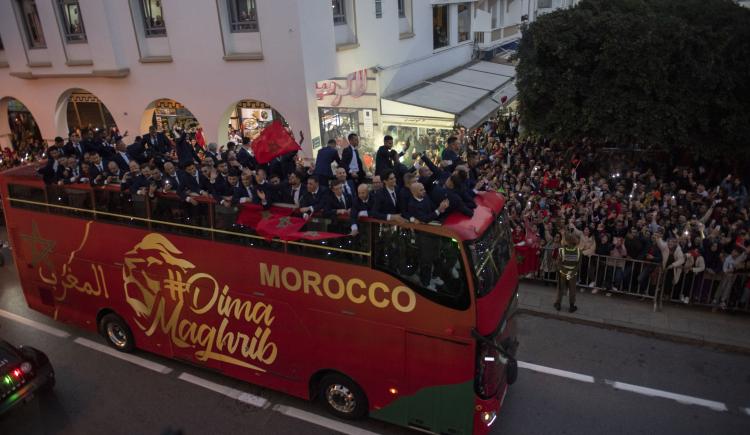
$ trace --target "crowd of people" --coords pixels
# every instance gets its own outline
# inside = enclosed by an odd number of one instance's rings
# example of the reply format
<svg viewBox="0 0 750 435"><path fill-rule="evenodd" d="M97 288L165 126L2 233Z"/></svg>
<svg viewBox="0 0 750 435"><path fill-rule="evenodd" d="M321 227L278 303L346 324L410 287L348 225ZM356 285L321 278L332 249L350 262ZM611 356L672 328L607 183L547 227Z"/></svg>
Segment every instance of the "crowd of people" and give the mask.
<svg viewBox="0 0 750 435"><path fill-rule="evenodd" d="M410 154L409 143L397 151L388 135L376 152L373 171L366 170L359 151L359 136L350 133L344 145L331 139L312 162L295 153L284 154L263 165L256 162L250 138L237 138L220 147L212 142L202 147L191 133L176 129L165 134L153 128L146 134L131 141L115 132L75 131L66 140L58 137L45 153L46 163L38 170L48 184L89 183L93 185L116 185L133 195L153 195L172 191L189 207L197 205L201 197L214 198L220 207L234 207L248 202L267 207L274 203L287 203L306 218L313 216L337 217L343 232L357 234L359 217L370 216L392 222L437 222L454 212L471 216L476 205L473 197L483 189L505 194L513 242L534 258L521 259L543 275L554 274L563 237L574 238L583 257L578 284L596 291L624 291L648 295L660 285L671 299L712 304L724 308L731 304L748 305L750 282L735 286L739 274L746 269L750 246L747 186L739 176L719 173L721 168L708 162L693 161L667 169L665 161L645 151L611 152L587 141L574 144L555 143L523 135L517 117L495 117L473 131L457 127L442 149Z"/></svg>

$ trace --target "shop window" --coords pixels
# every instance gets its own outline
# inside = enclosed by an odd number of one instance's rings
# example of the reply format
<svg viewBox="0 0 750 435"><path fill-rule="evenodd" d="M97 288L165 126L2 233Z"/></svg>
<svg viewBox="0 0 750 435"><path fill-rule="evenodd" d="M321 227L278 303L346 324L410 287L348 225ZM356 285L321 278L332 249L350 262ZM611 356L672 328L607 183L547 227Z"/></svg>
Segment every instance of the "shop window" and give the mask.
<svg viewBox="0 0 750 435"><path fill-rule="evenodd" d="M148 37L163 37L167 36L167 33L164 19L163 8L161 0L140 0L139 2L141 14L143 19L145 36Z"/></svg>
<svg viewBox="0 0 750 435"><path fill-rule="evenodd" d="M319 115L321 135L321 143L326 144L330 139L337 140L344 140L351 133L360 134L359 129L359 109L345 108L319 108Z"/></svg>
<svg viewBox="0 0 750 435"><path fill-rule="evenodd" d="M398 14L399 18L405 18L406 16L406 6L405 4L406 0L398 0Z"/></svg>
<svg viewBox="0 0 750 435"><path fill-rule="evenodd" d="M61 26L63 27L63 32L66 42L85 42L87 40L82 17L80 12L80 8L78 0L57 0L60 17Z"/></svg>
<svg viewBox="0 0 750 435"><path fill-rule="evenodd" d="M347 24L345 6L345 0L331 0L333 13L333 21L335 25L343 25Z"/></svg>
<svg viewBox="0 0 750 435"><path fill-rule="evenodd" d="M232 33L251 32L258 32L258 20L255 0L227 0L230 19L230 29Z"/></svg>
<svg viewBox="0 0 750 435"><path fill-rule="evenodd" d="M498 4L501 0L490 0L490 6L489 10L491 15L491 27L494 29L500 27L501 17L503 9Z"/></svg>
<svg viewBox="0 0 750 435"><path fill-rule="evenodd" d="M471 3L462 3L457 5L458 13L458 42L468 41L471 37Z"/></svg>
<svg viewBox="0 0 750 435"><path fill-rule="evenodd" d="M18 4L24 29L27 39L29 48L34 49L46 48L46 42L37 9L36 4L34 0L18 0Z"/></svg>
<svg viewBox="0 0 750 435"><path fill-rule="evenodd" d="M376 18L382 18L382 0L375 0L375 14Z"/></svg>
<svg viewBox="0 0 750 435"><path fill-rule="evenodd" d="M438 49L449 45L449 29L448 25L449 23L448 18L449 10L447 5L438 5L433 7L433 48Z"/></svg>

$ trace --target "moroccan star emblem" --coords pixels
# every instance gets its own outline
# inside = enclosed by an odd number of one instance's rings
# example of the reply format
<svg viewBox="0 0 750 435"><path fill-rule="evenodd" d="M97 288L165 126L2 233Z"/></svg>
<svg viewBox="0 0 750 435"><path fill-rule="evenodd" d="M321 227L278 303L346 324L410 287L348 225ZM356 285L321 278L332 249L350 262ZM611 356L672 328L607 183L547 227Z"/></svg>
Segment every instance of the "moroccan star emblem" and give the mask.
<svg viewBox="0 0 750 435"><path fill-rule="evenodd" d="M36 267L41 263L48 267L49 270L54 270L54 267L49 257L49 256L56 246L56 242L53 240L44 239L40 233L36 221L32 221L32 234L20 234L23 241L27 242L30 247L32 255L31 261L32 267Z"/></svg>
<svg viewBox="0 0 750 435"><path fill-rule="evenodd" d="M277 228L285 228L289 226L291 224L290 219L289 217L281 217L276 227Z"/></svg>
<svg viewBox="0 0 750 435"><path fill-rule="evenodd" d="M274 141L270 141L268 144L268 151L271 153L277 153L280 149L281 148L279 144L278 143Z"/></svg>
<svg viewBox="0 0 750 435"><path fill-rule="evenodd" d="M272 212L268 211L263 211L261 214L263 220L268 219L271 217L272 217Z"/></svg>
<svg viewBox="0 0 750 435"><path fill-rule="evenodd" d="M316 237L319 236L319 232L315 231L306 231L304 234L304 235L312 237Z"/></svg>

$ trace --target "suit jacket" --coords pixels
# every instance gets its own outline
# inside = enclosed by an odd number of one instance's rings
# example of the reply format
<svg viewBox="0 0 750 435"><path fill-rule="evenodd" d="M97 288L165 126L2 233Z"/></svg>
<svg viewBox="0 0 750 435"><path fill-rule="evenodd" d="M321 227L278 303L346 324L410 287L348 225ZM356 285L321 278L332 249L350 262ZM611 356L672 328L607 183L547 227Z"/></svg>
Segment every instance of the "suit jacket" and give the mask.
<svg viewBox="0 0 750 435"><path fill-rule="evenodd" d="M214 163L216 163L222 160L220 155L219 154L209 150L206 150L204 153L204 158L205 158L209 157L213 159Z"/></svg>
<svg viewBox="0 0 750 435"><path fill-rule="evenodd" d="M200 159L192 145L188 142L185 133L177 141L175 146L178 159L179 165L182 165L189 162L199 162Z"/></svg>
<svg viewBox="0 0 750 435"><path fill-rule="evenodd" d="M277 190L278 196L277 201L282 203L289 204L295 204L293 188L287 181L281 184ZM298 186L299 192L298 196L298 200L301 204L302 199L307 191L306 187L303 183Z"/></svg>
<svg viewBox="0 0 750 435"><path fill-rule="evenodd" d="M362 161L359 155L358 150L355 154L355 149L350 145L343 149L341 159L342 166L346 169L349 178L352 178L349 172L352 160L356 155L356 160L358 164L359 171L358 172L358 179L361 181L365 179L366 175Z"/></svg>
<svg viewBox="0 0 750 435"><path fill-rule="evenodd" d="M453 189L448 189L441 186L435 186L429 196L433 204L439 204L444 199L448 199L449 203L449 207L445 210L444 217L455 211L457 211L469 217L473 216L473 210L469 207L467 205L457 191Z"/></svg>
<svg viewBox="0 0 750 435"><path fill-rule="evenodd" d="M176 173L179 179L179 188L177 192L181 199L185 200L190 193L200 193L201 190L209 192L212 192L212 187L209 180L199 172L197 172L197 179L186 172L181 170Z"/></svg>
<svg viewBox="0 0 750 435"><path fill-rule="evenodd" d="M440 217L436 211L437 207L432 202L428 196L426 196L420 201L412 196L409 202L408 211L410 217L413 217L423 223L427 223L431 221L436 220Z"/></svg>
<svg viewBox="0 0 750 435"><path fill-rule="evenodd" d="M250 185L252 186L247 187L240 183L241 184L234 189L234 194L232 200L232 205L239 205L241 198L251 198L251 202L255 204L262 204L264 208L270 207L270 202L267 198L265 203L263 205L258 195L256 186Z"/></svg>
<svg viewBox="0 0 750 435"><path fill-rule="evenodd" d="M396 202L395 205L386 187L384 187L371 195L373 201L372 210L372 217L383 220L386 220L388 214L394 215L400 213L400 200L399 189L397 186L395 190L396 198Z"/></svg>
<svg viewBox="0 0 750 435"><path fill-rule="evenodd" d="M256 160L244 146L240 146L238 152L236 149L236 154L237 160L242 166L251 169L257 169L258 164Z"/></svg>
<svg viewBox="0 0 750 435"><path fill-rule="evenodd" d="M301 196L300 201L300 207L313 207L313 212L321 211L324 209L327 199L331 192L326 188L322 186L319 186L317 193L305 191L303 196Z"/></svg>
<svg viewBox="0 0 750 435"><path fill-rule="evenodd" d="M353 202L350 216L351 224L353 225L357 225L360 218L364 217L368 217L371 215L372 207L374 202L373 197L374 195L371 193L366 201L360 200L358 196L353 197Z"/></svg>
<svg viewBox="0 0 750 435"><path fill-rule="evenodd" d="M456 152L449 148L445 148L440 156L442 161L448 160L452 162L451 164L446 167L446 170L452 173L456 166L464 163L460 158Z"/></svg>
<svg viewBox="0 0 750 435"><path fill-rule="evenodd" d="M143 137L141 142L145 159L155 158L160 159L171 150L171 146L166 136L162 133L157 133L154 137L148 134Z"/></svg>
<svg viewBox="0 0 750 435"><path fill-rule="evenodd" d="M130 156L127 152L122 154L118 152L116 152L112 160L116 162L121 171L125 172L129 171L129 162L136 159Z"/></svg>
<svg viewBox="0 0 750 435"><path fill-rule="evenodd" d="M338 155L338 152L335 147L325 146L318 153L315 164L314 175L322 176L326 176L333 179L333 172L331 168L331 163L336 162L341 166L342 162Z"/></svg>
<svg viewBox="0 0 750 435"><path fill-rule="evenodd" d="M86 150L84 149L83 145L79 143L77 147L72 142L68 141L63 147L62 151L65 156L73 156L73 155L77 156L78 160L81 161L83 160L83 154Z"/></svg>
<svg viewBox="0 0 750 435"><path fill-rule="evenodd" d="M388 149L385 145L379 147L376 153L376 174L382 176L385 171L390 170L395 170L399 162L398 161L399 157L403 155L403 152L399 153L392 149Z"/></svg>
<svg viewBox="0 0 750 435"><path fill-rule="evenodd" d="M328 196L327 203L324 207L323 216L330 218L335 218L338 210L346 209L351 211L353 201L351 196L345 193L342 196L344 200L345 204L342 204L340 200L331 192Z"/></svg>
<svg viewBox="0 0 750 435"><path fill-rule="evenodd" d="M107 163L103 161L99 164L101 165L101 169L92 163L90 164L91 182L92 184L99 185L103 184L104 180L107 175ZM97 179L100 174L102 178Z"/></svg>
<svg viewBox="0 0 750 435"><path fill-rule="evenodd" d="M48 158L46 165L38 169L37 172L38 174L42 175L45 184L54 184L57 180L57 176L59 165L54 159Z"/></svg>

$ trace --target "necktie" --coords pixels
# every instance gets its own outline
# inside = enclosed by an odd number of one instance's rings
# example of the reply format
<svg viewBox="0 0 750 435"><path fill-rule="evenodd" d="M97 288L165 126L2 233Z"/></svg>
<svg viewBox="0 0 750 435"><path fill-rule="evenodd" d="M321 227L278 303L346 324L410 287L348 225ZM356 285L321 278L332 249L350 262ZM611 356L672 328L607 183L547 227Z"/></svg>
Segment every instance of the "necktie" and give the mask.
<svg viewBox="0 0 750 435"><path fill-rule="evenodd" d="M247 187L248 198L249 197L252 201L253 196L252 191L250 187Z"/></svg>
<svg viewBox="0 0 750 435"><path fill-rule="evenodd" d="M390 191L391 198L394 206L396 206L397 200L396 202L396 198L395 191L391 192Z"/></svg>
<svg viewBox="0 0 750 435"><path fill-rule="evenodd" d="M129 159L127 155L128 154L122 153L121 154L126 164L129 164Z"/></svg>
<svg viewBox="0 0 750 435"><path fill-rule="evenodd" d="M299 195L299 189L297 188L293 188L293 200L296 206L297 205L299 204L299 198L298 193Z"/></svg>
<svg viewBox="0 0 750 435"><path fill-rule="evenodd" d="M341 204L345 210L346 207L347 209L345 200L344 196L342 196L338 199L340 199Z"/></svg>

